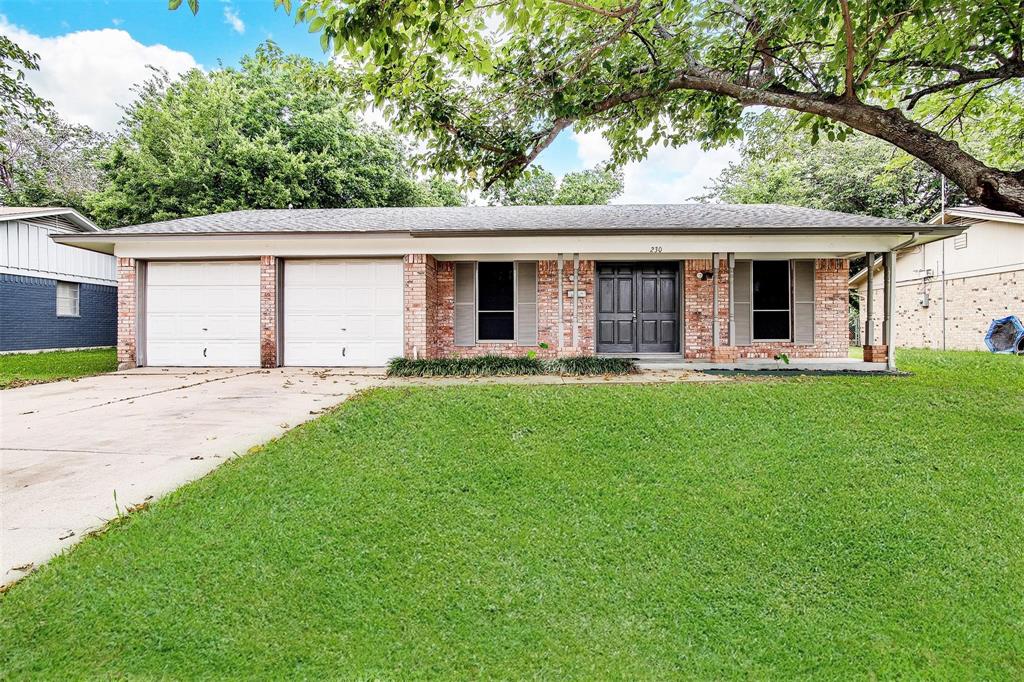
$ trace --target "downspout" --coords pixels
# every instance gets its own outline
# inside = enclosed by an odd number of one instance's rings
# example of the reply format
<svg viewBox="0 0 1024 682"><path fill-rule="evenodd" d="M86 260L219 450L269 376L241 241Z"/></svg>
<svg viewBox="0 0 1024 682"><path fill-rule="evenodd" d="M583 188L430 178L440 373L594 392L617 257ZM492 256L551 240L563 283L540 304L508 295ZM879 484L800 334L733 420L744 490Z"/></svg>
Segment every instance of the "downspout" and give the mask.
<svg viewBox="0 0 1024 682"><path fill-rule="evenodd" d="M557 253L557 277L558 303L558 332L557 348L560 352L564 345L564 301L563 282L564 262L563 253Z"/></svg>
<svg viewBox="0 0 1024 682"><path fill-rule="evenodd" d="M579 260L579 253L573 253L573 298L572 321L572 348L578 349L578 292Z"/></svg>
<svg viewBox="0 0 1024 682"><path fill-rule="evenodd" d="M946 332L947 328L946 311L946 251L945 247L946 239L940 240L941 254L941 290L942 302L941 306L942 322L942 350L946 351ZM946 225L946 180L944 175L941 175L941 225Z"/></svg>
<svg viewBox="0 0 1024 682"><path fill-rule="evenodd" d="M734 346L735 325L734 310L734 275L735 255L734 251L727 253L728 273L728 346Z"/></svg>
<svg viewBox="0 0 1024 682"><path fill-rule="evenodd" d="M715 348L719 346L719 336L720 332L719 311L718 286L719 254L716 252L712 252L712 260L713 270L711 279L712 285L713 310L712 329L712 347Z"/></svg>

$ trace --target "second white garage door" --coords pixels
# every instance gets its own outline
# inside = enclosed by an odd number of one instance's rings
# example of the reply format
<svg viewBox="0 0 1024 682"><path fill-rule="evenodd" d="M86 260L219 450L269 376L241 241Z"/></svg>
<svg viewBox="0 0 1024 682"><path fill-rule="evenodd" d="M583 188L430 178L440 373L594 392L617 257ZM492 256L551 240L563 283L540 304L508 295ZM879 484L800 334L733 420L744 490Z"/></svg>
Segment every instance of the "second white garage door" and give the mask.
<svg viewBox="0 0 1024 682"><path fill-rule="evenodd" d="M396 259L354 259L350 260L290 260L285 262L284 285L284 364L292 366L381 366L403 353L403 261Z"/></svg>

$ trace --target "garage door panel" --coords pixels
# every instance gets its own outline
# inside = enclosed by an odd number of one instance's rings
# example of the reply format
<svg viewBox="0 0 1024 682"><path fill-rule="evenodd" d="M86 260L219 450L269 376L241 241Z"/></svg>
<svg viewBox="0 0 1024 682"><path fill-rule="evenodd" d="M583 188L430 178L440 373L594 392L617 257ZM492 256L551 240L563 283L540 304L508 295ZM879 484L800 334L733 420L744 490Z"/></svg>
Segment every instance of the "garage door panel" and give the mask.
<svg viewBox="0 0 1024 682"><path fill-rule="evenodd" d="M147 271L146 308L146 363L153 366L259 366L259 264L254 262L158 262L149 264Z"/></svg>
<svg viewBox="0 0 1024 682"><path fill-rule="evenodd" d="M403 334L403 317L400 315L379 315L374 318L374 324L372 332L374 337L378 339L401 339Z"/></svg>
<svg viewBox="0 0 1024 682"><path fill-rule="evenodd" d="M374 293L374 304L377 309L401 309L403 305L403 293L401 288L397 287L393 288L383 288L377 289Z"/></svg>
<svg viewBox="0 0 1024 682"><path fill-rule="evenodd" d="M376 260L356 259L336 260L290 260L285 263L284 328L284 362L289 365L310 366L380 366L402 352L403 334L402 262L398 259Z"/></svg>

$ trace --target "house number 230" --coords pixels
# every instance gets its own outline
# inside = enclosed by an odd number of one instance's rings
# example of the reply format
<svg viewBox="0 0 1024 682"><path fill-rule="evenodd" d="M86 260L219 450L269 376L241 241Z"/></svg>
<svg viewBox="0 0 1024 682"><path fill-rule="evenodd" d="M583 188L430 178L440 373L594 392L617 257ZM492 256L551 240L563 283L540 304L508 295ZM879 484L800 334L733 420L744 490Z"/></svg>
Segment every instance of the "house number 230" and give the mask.
<svg viewBox="0 0 1024 682"><path fill-rule="evenodd" d="M663 247L661 246L651 246L650 249L650 253L662 253L663 251Z"/></svg>

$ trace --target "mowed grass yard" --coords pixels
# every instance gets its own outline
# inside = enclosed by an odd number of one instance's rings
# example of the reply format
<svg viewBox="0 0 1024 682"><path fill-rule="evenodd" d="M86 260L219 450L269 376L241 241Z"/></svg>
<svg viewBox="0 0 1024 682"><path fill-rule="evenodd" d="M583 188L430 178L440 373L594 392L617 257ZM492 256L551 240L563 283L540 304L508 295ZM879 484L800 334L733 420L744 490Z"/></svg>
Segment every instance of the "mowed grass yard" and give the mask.
<svg viewBox="0 0 1024 682"><path fill-rule="evenodd" d="M117 367L116 351L113 347L73 351L58 351L39 353L11 354L0 355L0 388L11 388L24 385L92 375L114 371Z"/></svg>
<svg viewBox="0 0 1024 682"><path fill-rule="evenodd" d="M139 512L14 586L0 601L0 667L6 677L88 677L597 678L1022 678L1024 666L1024 358L968 353L906 352L899 359L915 376L781 378L649 386L511 386L383 389L372 391Z"/></svg>

